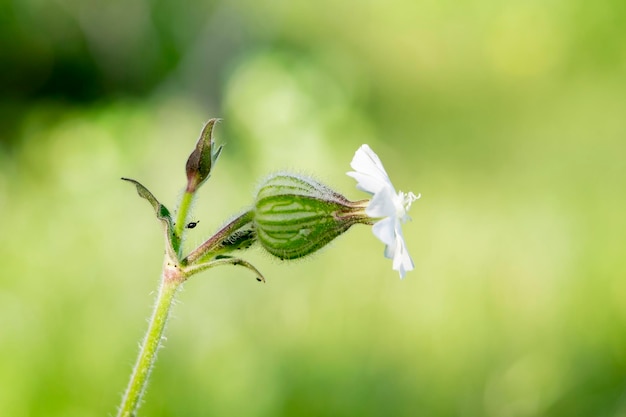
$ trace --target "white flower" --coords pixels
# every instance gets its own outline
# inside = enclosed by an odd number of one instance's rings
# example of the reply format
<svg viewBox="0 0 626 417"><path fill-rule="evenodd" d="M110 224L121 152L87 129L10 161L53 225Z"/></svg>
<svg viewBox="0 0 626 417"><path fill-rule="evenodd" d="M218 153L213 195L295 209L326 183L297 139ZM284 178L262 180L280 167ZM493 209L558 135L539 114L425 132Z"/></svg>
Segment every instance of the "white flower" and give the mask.
<svg viewBox="0 0 626 417"><path fill-rule="evenodd" d="M406 271L414 270L414 264L407 250L400 225L410 219L407 213L413 201L419 199L420 195L414 195L411 191L407 194L395 190L379 158L368 145L364 144L356 151L350 166L355 170L346 174L357 180L357 188L373 195L365 211L368 216L382 219L375 223L372 228L374 235L386 245L385 252L385 257L393 260L393 270L399 271L400 277L404 278Z"/></svg>

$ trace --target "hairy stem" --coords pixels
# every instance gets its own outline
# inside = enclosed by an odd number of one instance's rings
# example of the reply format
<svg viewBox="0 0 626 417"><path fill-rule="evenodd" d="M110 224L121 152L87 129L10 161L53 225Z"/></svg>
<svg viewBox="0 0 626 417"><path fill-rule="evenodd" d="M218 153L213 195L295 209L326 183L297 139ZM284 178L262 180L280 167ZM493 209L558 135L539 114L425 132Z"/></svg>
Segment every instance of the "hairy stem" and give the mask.
<svg viewBox="0 0 626 417"><path fill-rule="evenodd" d="M212 237L194 250L184 259L182 261L183 265L193 264L202 258L210 254L219 247L228 236L235 231L245 226L252 221L253 217L252 211L247 211L236 218L226 225Z"/></svg>
<svg viewBox="0 0 626 417"><path fill-rule="evenodd" d="M134 417L141 404L141 400L146 388L151 371L156 359L158 350L161 344L164 331L175 295L185 277L177 267L171 268L173 264L166 262L163 273L162 279L147 332L141 346L138 358L117 414L118 417Z"/></svg>
<svg viewBox="0 0 626 417"><path fill-rule="evenodd" d="M187 191L185 191L183 195L178 209L176 221L174 227L174 232L175 236L179 239L178 247L173 248L177 253L179 260L182 256L182 250L183 234L185 227L187 223L187 219L195 193Z"/></svg>

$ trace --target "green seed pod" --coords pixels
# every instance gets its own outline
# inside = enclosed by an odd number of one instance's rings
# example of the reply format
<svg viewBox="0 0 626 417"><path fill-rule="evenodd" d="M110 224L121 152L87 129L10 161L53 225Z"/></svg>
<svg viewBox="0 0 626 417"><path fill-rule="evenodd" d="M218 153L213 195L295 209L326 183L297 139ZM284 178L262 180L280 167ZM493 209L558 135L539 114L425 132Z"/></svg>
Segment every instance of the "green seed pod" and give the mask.
<svg viewBox="0 0 626 417"><path fill-rule="evenodd" d="M269 253L281 259L296 259L315 252L357 223L371 224L371 219L364 213L368 200L352 202L324 185L310 178L284 173L279 173L267 179L258 191L255 204L253 221L256 229L258 241Z"/></svg>

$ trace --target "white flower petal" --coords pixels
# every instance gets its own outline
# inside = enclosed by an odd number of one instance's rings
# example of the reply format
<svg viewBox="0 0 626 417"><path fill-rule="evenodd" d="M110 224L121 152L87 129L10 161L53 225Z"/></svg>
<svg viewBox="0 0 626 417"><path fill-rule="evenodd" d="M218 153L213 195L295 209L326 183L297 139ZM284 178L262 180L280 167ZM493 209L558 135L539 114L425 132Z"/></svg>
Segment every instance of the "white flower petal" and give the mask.
<svg viewBox="0 0 626 417"><path fill-rule="evenodd" d="M371 173L371 175L377 175L382 180L389 181L389 178L380 159L367 144L363 144L356 152L351 162L351 166L355 171Z"/></svg>
<svg viewBox="0 0 626 417"><path fill-rule="evenodd" d="M385 258L394 260L393 259L395 258L397 250L397 243L395 240L392 244L388 245L385 246L384 254Z"/></svg>
<svg viewBox="0 0 626 417"><path fill-rule="evenodd" d="M385 257L392 259L392 268L399 272L401 279L405 276L406 272L414 269L414 264L407 250L400 224L410 219L407 212L412 202L420 197L410 193L396 192L379 158L368 145L362 145L356 152L350 166L356 171L346 173L357 180L357 188L374 195L365 210L366 214L373 219L382 218L374 224L372 230L374 235L385 244Z"/></svg>
<svg viewBox="0 0 626 417"><path fill-rule="evenodd" d="M375 223L372 228L373 234L386 245L389 246L395 247L395 242L394 219L387 217Z"/></svg>
<svg viewBox="0 0 626 417"><path fill-rule="evenodd" d="M356 151L351 163L351 167L356 171L347 174L357 180L357 186L360 190L374 194L382 188L387 186L393 188L393 186L379 158L366 143Z"/></svg>
<svg viewBox="0 0 626 417"><path fill-rule="evenodd" d="M383 182L379 179L368 174L359 172L347 172L347 175L353 177L357 182L357 189L372 194L374 194L384 187L388 186L387 183Z"/></svg>
<svg viewBox="0 0 626 417"><path fill-rule="evenodd" d="M398 271L400 275L400 278L404 278L406 272L414 269L414 263L407 250L400 226L398 223L396 230L396 234L395 239L396 247L394 253L392 269Z"/></svg>
<svg viewBox="0 0 626 417"><path fill-rule="evenodd" d="M367 215L373 218L377 218L395 216L397 211L397 206L395 203L396 196L390 188L385 187L375 194L369 203L365 211Z"/></svg>

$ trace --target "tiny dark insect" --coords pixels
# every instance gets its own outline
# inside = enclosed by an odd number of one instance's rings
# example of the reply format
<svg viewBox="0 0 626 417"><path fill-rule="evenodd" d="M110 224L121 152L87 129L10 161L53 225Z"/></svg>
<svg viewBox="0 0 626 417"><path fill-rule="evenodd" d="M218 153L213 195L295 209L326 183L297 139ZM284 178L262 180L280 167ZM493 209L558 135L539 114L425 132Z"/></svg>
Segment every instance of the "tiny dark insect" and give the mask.
<svg viewBox="0 0 626 417"><path fill-rule="evenodd" d="M186 226L187 229L191 229L195 228L200 221L198 220L199 221L189 222Z"/></svg>

